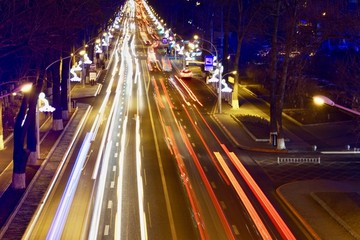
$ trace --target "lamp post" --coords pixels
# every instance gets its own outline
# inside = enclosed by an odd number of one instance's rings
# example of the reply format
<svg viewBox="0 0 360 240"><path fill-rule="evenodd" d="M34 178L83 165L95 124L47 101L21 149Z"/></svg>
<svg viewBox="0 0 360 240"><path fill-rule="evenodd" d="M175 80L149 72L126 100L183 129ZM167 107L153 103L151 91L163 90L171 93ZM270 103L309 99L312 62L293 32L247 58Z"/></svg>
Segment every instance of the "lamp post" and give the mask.
<svg viewBox="0 0 360 240"><path fill-rule="evenodd" d="M82 84L84 88L85 86L85 82L86 78L85 74L86 76L85 61L84 57L86 53L86 51L85 50L81 50L79 53L82 57L82 62L81 66L82 70L81 79L82 77Z"/></svg>
<svg viewBox="0 0 360 240"><path fill-rule="evenodd" d="M325 96L319 95L315 96L314 95L313 99L315 103L315 104L320 105L326 104L333 107L337 107L338 108L356 115L360 116L360 112L354 110L340 105L335 103L334 101L329 98Z"/></svg>
<svg viewBox="0 0 360 240"><path fill-rule="evenodd" d="M195 35L194 38L196 40L201 40L210 44L210 46L214 49L216 58L217 60L217 67L219 70L219 75L218 92L218 113L221 113L222 111L222 102L221 89L222 71L221 66L221 62L220 62L218 53L217 49L213 43L205 39L198 37L198 35Z"/></svg>
<svg viewBox="0 0 360 240"><path fill-rule="evenodd" d="M104 32L103 35L104 39L103 37L103 46L106 46L106 61L108 60L109 54L108 52L109 48L109 37L107 32Z"/></svg>
<svg viewBox="0 0 360 240"><path fill-rule="evenodd" d="M179 50L179 55L183 55L182 56L182 68L184 69L186 66L185 56L185 52L183 51L184 47L185 43L184 45L184 40L179 34L175 33L174 35L175 45L175 61L176 59L176 37L180 37L179 38L181 41L181 45L179 45L180 51ZM180 53L181 51L181 54Z"/></svg>
<svg viewBox="0 0 360 240"><path fill-rule="evenodd" d="M223 76L223 78L228 75L233 75L237 73L236 69L235 71L234 69L233 71L231 71L227 73L223 74L222 78Z"/></svg>
<svg viewBox="0 0 360 240"><path fill-rule="evenodd" d="M20 86L16 88L12 91L11 92L0 96L0 150L3 150L4 148L4 139L3 132L2 115L2 99L10 95L16 94L17 92L21 92L26 93L30 91L32 87L32 83L25 83ZM2 85L13 83L19 83L15 81L10 81L12 82L8 82L1 84L0 83L0 87Z"/></svg>

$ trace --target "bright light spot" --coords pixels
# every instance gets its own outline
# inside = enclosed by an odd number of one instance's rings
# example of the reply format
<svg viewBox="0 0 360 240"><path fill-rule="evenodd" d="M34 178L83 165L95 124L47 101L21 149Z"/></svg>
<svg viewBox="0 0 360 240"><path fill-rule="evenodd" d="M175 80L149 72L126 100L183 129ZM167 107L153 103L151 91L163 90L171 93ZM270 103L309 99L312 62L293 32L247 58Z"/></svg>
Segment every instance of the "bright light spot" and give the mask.
<svg viewBox="0 0 360 240"><path fill-rule="evenodd" d="M314 96L316 97L313 97L313 100L316 105L323 105L325 102L326 101L322 98L318 96Z"/></svg>
<svg viewBox="0 0 360 240"><path fill-rule="evenodd" d="M21 92L25 92L26 93L31 91L32 87L32 83L28 83L24 84L21 88Z"/></svg>

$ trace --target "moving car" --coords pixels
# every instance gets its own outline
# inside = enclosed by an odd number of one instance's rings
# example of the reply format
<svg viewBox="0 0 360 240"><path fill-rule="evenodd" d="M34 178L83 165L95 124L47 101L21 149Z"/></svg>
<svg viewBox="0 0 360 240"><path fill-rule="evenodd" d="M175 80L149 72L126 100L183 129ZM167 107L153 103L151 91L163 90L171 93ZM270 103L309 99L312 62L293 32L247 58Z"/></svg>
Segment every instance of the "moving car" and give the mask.
<svg viewBox="0 0 360 240"><path fill-rule="evenodd" d="M185 68L181 70L180 75L181 78L192 78L193 75L191 70L187 68Z"/></svg>

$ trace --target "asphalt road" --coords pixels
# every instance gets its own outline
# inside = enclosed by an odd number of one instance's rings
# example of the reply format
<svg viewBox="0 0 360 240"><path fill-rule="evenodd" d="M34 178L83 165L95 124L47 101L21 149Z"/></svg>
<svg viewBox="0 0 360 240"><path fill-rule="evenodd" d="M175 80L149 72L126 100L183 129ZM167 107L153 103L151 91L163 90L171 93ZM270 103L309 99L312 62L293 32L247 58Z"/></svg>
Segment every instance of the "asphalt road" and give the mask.
<svg viewBox="0 0 360 240"><path fill-rule="evenodd" d="M86 236L89 230L93 230L92 225L93 221L99 223L95 236L102 239L124 238L130 236L134 239L139 239L145 233L149 238L174 239L193 239L197 236L184 193L181 180L175 166L168 157L169 152L160 135L155 128L157 120L151 114L150 108L154 103L152 96L152 89L148 92L150 81L145 60L137 60L132 52L132 43L135 38L134 34L125 34L119 42L114 51L115 59L108 70L102 91L95 99L87 100L93 104L92 110L70 158L66 160L68 167L62 172L60 180L53 189L51 196L43 209L33 230L30 238L34 239L43 238L48 235L55 218L70 176L86 132L90 130L105 97L105 92L112 77L116 79L102 117L103 121L86 157L86 161L81 171L81 176L67 216L60 236L64 238L80 238ZM99 155L101 159L99 172L95 180L91 177ZM98 197L101 196L99 216L94 214ZM104 138L106 138L105 149L99 150ZM100 187L101 178L105 178L104 189ZM137 50L142 54L143 49L140 45ZM134 69L136 60L140 69ZM139 70L142 77L137 76ZM108 119L110 124L104 124ZM105 170L105 175L100 174Z"/></svg>

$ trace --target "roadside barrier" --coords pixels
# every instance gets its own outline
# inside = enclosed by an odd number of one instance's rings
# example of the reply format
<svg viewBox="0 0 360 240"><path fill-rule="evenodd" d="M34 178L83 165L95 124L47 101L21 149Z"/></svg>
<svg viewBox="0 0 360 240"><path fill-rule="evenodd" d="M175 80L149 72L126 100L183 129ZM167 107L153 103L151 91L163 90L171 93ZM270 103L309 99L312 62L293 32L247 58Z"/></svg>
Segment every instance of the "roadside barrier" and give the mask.
<svg viewBox="0 0 360 240"><path fill-rule="evenodd" d="M303 157L297 158L290 158L292 157L282 158L278 157L277 159L277 163L279 164L286 163L311 163L320 164L320 157L314 158L307 158Z"/></svg>

